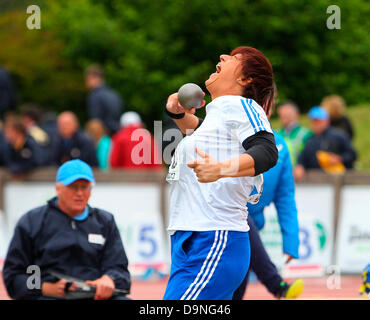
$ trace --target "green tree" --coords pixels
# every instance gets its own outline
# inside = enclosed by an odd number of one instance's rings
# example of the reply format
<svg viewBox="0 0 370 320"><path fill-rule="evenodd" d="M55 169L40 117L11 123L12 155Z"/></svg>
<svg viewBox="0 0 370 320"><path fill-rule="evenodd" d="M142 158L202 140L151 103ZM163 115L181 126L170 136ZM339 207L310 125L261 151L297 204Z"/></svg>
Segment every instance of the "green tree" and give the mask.
<svg viewBox="0 0 370 320"><path fill-rule="evenodd" d="M6 44L4 53L0 53L0 61L18 74L23 97L34 100L43 99L60 108L74 108L84 117L86 92L83 82L83 69L91 63L101 63L106 70L108 85L119 91L124 98L126 109L139 111L151 128L154 119L162 118L164 104L168 95L187 82L195 82L204 87L204 82L215 69L220 54L229 52L238 45L248 45L260 49L273 64L280 101L287 98L295 100L304 111L320 102L324 95L335 93L342 95L350 104L370 101L370 68L368 64L370 48L369 22L370 4L367 0L341 1L337 3L341 10L341 30L329 30L325 24L330 15L326 12L328 6L334 4L328 0L301 1L291 0L217 0L170 1L166 0L48 0L42 8L42 29L32 34L25 32L23 19L5 22L6 16L0 17L0 40ZM16 52L15 56L8 52Z"/></svg>
<svg viewBox="0 0 370 320"><path fill-rule="evenodd" d="M12 11L0 16L0 43L5 44L0 51L0 65L5 67L10 70L16 81L18 94L20 99L20 103L27 102L35 102L46 108L58 111L65 109L72 109L78 114L82 114L80 108L83 102L80 98L84 89L81 84L82 77L73 70L68 60L61 57L60 52L63 48L63 43L49 31L29 30L26 27L26 10L20 11Z"/></svg>

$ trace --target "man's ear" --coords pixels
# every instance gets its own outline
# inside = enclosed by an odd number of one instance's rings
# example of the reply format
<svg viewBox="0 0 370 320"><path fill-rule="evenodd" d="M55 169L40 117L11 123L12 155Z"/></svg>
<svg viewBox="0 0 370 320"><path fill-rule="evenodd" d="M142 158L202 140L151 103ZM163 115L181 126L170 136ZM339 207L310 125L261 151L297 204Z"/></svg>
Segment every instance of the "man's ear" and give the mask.
<svg viewBox="0 0 370 320"><path fill-rule="evenodd" d="M57 183L56 182L55 187L56 195L59 196L61 186Z"/></svg>

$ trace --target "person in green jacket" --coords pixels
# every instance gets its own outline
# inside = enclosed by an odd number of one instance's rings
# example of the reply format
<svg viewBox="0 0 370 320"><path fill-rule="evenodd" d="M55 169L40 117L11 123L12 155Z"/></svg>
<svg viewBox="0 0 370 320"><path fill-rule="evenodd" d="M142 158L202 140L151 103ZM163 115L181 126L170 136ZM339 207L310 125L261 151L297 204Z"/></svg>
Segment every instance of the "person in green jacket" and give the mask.
<svg viewBox="0 0 370 320"><path fill-rule="evenodd" d="M278 132L284 139L287 144L291 158L292 165L294 166L297 162L298 157L303 150L306 143L308 139L312 136L312 132L304 126L300 125L299 120L299 110L297 105L292 101L288 100L280 105L277 110L278 114L282 127Z"/></svg>

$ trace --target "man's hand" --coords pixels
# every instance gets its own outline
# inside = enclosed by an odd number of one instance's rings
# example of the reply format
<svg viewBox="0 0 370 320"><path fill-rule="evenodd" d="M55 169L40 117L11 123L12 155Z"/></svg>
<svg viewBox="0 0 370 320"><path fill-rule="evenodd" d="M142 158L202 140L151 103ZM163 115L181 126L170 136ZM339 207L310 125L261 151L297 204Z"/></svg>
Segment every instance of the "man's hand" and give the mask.
<svg viewBox="0 0 370 320"><path fill-rule="evenodd" d="M115 287L114 281L108 276L107 275L103 275L102 277L96 280L92 281L86 281L86 284L97 287L96 288L96 293L94 299L97 300L105 300L110 298L113 294Z"/></svg>
<svg viewBox="0 0 370 320"><path fill-rule="evenodd" d="M332 166L339 164L341 164L343 162L342 157L338 155L333 153L329 153L329 155L328 164Z"/></svg>
<svg viewBox="0 0 370 320"><path fill-rule="evenodd" d="M288 264L292 259L293 261L294 257L288 254L285 254L285 255L287 258L285 262L285 264Z"/></svg>
<svg viewBox="0 0 370 320"><path fill-rule="evenodd" d="M65 295L65 289L67 282L64 280L60 280L54 283L48 282L44 282L42 285L42 295L44 296L57 297L64 297ZM76 289L76 285L72 284L69 288L68 290L73 291Z"/></svg>
<svg viewBox="0 0 370 320"><path fill-rule="evenodd" d="M206 153L196 148L196 152L201 156L201 159L199 160L192 161L188 163L188 167L192 168L196 174L199 182L203 182L204 183L209 182L213 182L221 178L221 173L220 175L221 169L220 164L212 158Z"/></svg>
<svg viewBox="0 0 370 320"><path fill-rule="evenodd" d="M304 179L305 175L305 170L303 166L298 164L298 165L295 166L293 170L293 175L295 180L298 181L302 181Z"/></svg>

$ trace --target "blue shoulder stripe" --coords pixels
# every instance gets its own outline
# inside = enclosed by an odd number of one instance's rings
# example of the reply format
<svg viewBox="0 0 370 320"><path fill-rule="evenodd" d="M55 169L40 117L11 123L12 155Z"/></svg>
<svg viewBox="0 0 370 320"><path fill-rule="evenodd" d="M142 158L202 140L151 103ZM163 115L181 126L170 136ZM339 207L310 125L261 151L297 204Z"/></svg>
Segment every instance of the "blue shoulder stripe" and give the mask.
<svg viewBox="0 0 370 320"><path fill-rule="evenodd" d="M253 114L260 129L259 131L262 130L266 131L266 130L263 125L263 123L258 112L253 105L252 99L247 99L247 102L249 106L252 110ZM256 114L258 116L256 118ZM258 117L258 120L257 122L257 118Z"/></svg>
<svg viewBox="0 0 370 320"><path fill-rule="evenodd" d="M254 131L254 133L257 133L258 132L254 123L251 117L247 107L245 104L244 100L242 99L241 98L241 102L246 113L248 117L251 124L252 124Z"/></svg>

